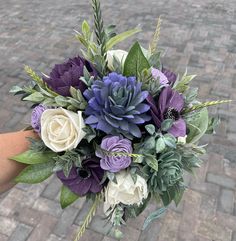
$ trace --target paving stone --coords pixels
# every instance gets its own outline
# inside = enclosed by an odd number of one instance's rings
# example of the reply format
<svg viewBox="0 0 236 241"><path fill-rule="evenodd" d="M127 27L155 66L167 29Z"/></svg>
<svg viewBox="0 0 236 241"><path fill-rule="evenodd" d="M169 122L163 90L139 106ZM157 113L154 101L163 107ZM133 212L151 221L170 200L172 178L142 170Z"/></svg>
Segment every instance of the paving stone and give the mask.
<svg viewBox="0 0 236 241"><path fill-rule="evenodd" d="M52 229L54 228L57 221L58 220L54 217L46 214L44 214L40 220L40 221L35 227L33 231L27 240L28 241L39 241L46 240L49 236L51 232Z"/></svg>
<svg viewBox="0 0 236 241"><path fill-rule="evenodd" d="M225 189L222 189L219 203L219 210L224 212L233 214L234 208L234 195L235 195L234 191Z"/></svg>
<svg viewBox="0 0 236 241"><path fill-rule="evenodd" d="M235 189L236 183L236 181L228 177L214 174L210 173L208 173L207 177L207 181L227 188Z"/></svg>
<svg viewBox="0 0 236 241"><path fill-rule="evenodd" d="M65 237L67 233L68 229L73 223L79 211L80 210L70 207L69 207L65 209L60 217L56 226L53 232L54 233L60 237Z"/></svg>
<svg viewBox="0 0 236 241"><path fill-rule="evenodd" d="M0 233L4 235L10 236L13 232L17 225L17 223L14 219L5 217L4 216L0 216Z"/></svg>
<svg viewBox="0 0 236 241"><path fill-rule="evenodd" d="M58 178L56 177L54 177L50 183L49 183L45 189L42 194L43 197L50 199L55 199L58 193L59 193L62 186L62 184Z"/></svg>
<svg viewBox="0 0 236 241"><path fill-rule="evenodd" d="M14 232L9 239L9 241L23 241L27 240L27 239L33 228L33 227L25 225L26 224L19 224L15 230Z"/></svg>

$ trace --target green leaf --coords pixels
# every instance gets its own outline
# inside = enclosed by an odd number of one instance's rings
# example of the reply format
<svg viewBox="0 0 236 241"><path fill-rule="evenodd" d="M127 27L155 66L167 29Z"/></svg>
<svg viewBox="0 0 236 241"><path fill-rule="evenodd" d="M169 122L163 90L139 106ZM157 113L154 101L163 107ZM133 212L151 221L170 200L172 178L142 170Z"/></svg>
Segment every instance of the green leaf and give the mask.
<svg viewBox="0 0 236 241"><path fill-rule="evenodd" d="M166 145L163 137L160 137L156 142L156 153L160 153L165 149Z"/></svg>
<svg viewBox="0 0 236 241"><path fill-rule="evenodd" d="M210 117L209 120L208 124L208 128L206 132L204 133L209 134L213 134L215 133L215 129L219 126L220 122L220 121L219 117Z"/></svg>
<svg viewBox="0 0 236 241"><path fill-rule="evenodd" d="M26 183L30 184L34 184L39 183L45 180L53 174L53 168L55 164L55 162L53 161L49 161L51 162L42 163L31 165L25 168L15 179L16 182Z"/></svg>
<svg viewBox="0 0 236 241"><path fill-rule="evenodd" d="M36 103L41 103L44 99L45 98L42 94L38 92L34 92L34 93L22 99L25 101L30 101Z"/></svg>
<svg viewBox="0 0 236 241"><path fill-rule="evenodd" d="M132 29L122 33L118 34L110 39L106 44L106 49L108 50L112 48L112 47L128 38L141 31L141 29L139 28L134 28L136 29Z"/></svg>
<svg viewBox="0 0 236 241"><path fill-rule="evenodd" d="M62 209L63 209L70 205L74 202L80 197L74 193L67 187L66 186L62 186L61 191L60 198L60 202Z"/></svg>
<svg viewBox="0 0 236 241"><path fill-rule="evenodd" d="M172 119L167 119L163 121L161 125L161 130L164 131L168 131L172 126L174 122L174 120Z"/></svg>
<svg viewBox="0 0 236 241"><path fill-rule="evenodd" d="M161 64L160 59L161 52L157 52L153 54L152 54L149 59L149 61L148 59L150 65L155 68L159 69L161 68Z"/></svg>
<svg viewBox="0 0 236 241"><path fill-rule="evenodd" d="M126 59L124 66L124 75L127 76L134 76L138 77L142 72L145 69L149 69L150 67L148 60L147 60L142 51L140 44L137 41L131 48Z"/></svg>
<svg viewBox="0 0 236 241"><path fill-rule="evenodd" d="M143 230L145 230L150 223L155 220L159 218L164 214L167 209L166 207L162 207L164 208L160 208L150 214L146 219L143 225L142 231Z"/></svg>
<svg viewBox="0 0 236 241"><path fill-rule="evenodd" d="M174 86L174 88L177 92L182 93L186 92L189 88L189 85L192 80L197 76L195 75L187 75L187 71L186 71L181 80L176 82Z"/></svg>
<svg viewBox="0 0 236 241"><path fill-rule="evenodd" d="M151 124L147 125L146 124L145 128L150 135L153 135L155 132L155 126Z"/></svg>
<svg viewBox="0 0 236 241"><path fill-rule="evenodd" d="M173 135L169 134L166 134L163 136L165 144L170 147L172 148L176 148L176 139Z"/></svg>
<svg viewBox="0 0 236 241"><path fill-rule="evenodd" d="M16 156L9 158L11 159L21 163L30 164L35 164L44 163L49 161L53 159L52 158L56 156L57 154L53 152L49 151L43 152L36 152L32 150L29 150Z"/></svg>
<svg viewBox="0 0 236 241"><path fill-rule="evenodd" d="M189 132L186 139L187 143L194 143L198 141L205 133L207 131L208 125L208 113L207 108L204 108L198 111L198 112L191 115L186 119L187 124L187 128L189 131Z"/></svg>
<svg viewBox="0 0 236 241"><path fill-rule="evenodd" d="M82 24L82 32L86 39L89 40L91 35L90 28L90 27L87 21L85 19Z"/></svg>
<svg viewBox="0 0 236 241"><path fill-rule="evenodd" d="M158 171L158 162L156 158L155 157L155 156L147 154L146 156L145 154L145 161L149 167L150 167L156 171Z"/></svg>

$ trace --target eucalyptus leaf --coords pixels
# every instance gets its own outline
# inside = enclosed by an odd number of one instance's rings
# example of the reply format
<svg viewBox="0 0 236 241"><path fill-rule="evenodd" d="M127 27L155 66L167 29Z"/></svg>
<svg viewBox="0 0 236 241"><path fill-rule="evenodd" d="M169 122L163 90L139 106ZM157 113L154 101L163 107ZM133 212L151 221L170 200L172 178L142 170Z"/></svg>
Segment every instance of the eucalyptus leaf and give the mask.
<svg viewBox="0 0 236 241"><path fill-rule="evenodd" d="M159 218L166 212L167 208L165 207L161 208L160 208L150 214L146 219L143 225L142 231L143 230L145 230L151 222Z"/></svg>
<svg viewBox="0 0 236 241"><path fill-rule="evenodd" d="M153 135L155 132L155 126L152 124L148 124L150 125L146 125L145 128L150 135Z"/></svg>
<svg viewBox="0 0 236 241"><path fill-rule="evenodd" d="M174 122L174 120L172 119L165 119L161 124L161 130L164 131L168 131L172 126Z"/></svg>
<svg viewBox="0 0 236 241"><path fill-rule="evenodd" d="M155 170L156 171L158 171L158 161L155 156L150 155L146 154L148 155L145 155L145 159L144 159L148 166Z"/></svg>
<svg viewBox="0 0 236 241"><path fill-rule="evenodd" d="M160 153L165 149L166 145L163 137L160 137L160 138L156 140L156 153Z"/></svg>
<svg viewBox="0 0 236 241"><path fill-rule="evenodd" d="M45 98L42 94L38 92L34 92L34 93L22 99L25 101L30 101L36 103L41 103Z"/></svg>
<svg viewBox="0 0 236 241"><path fill-rule="evenodd" d="M122 73L126 76L139 76L142 72L145 69L149 69L150 67L150 65L148 61L144 55L141 48L140 44L137 41L131 48L125 61L124 68L124 73Z"/></svg>
<svg viewBox="0 0 236 241"><path fill-rule="evenodd" d="M79 196L71 191L68 187L64 186L62 186L61 191L60 198L60 202L62 209L63 209L75 202L79 197Z"/></svg>
<svg viewBox="0 0 236 241"><path fill-rule="evenodd" d="M173 135L169 134L165 134L163 137L164 141L166 145L172 148L176 148L176 139Z"/></svg>
<svg viewBox="0 0 236 241"><path fill-rule="evenodd" d="M53 174L53 170L55 163L54 161L50 161L48 162L31 165L25 168L15 179L16 182L24 183L33 184L39 183L45 180Z"/></svg>
<svg viewBox="0 0 236 241"><path fill-rule="evenodd" d="M56 156L57 154L51 151L40 152L36 152L32 150L29 150L25 152L10 158L11 159L21 163L28 164L35 164L44 163L49 161L53 159L52 158Z"/></svg>

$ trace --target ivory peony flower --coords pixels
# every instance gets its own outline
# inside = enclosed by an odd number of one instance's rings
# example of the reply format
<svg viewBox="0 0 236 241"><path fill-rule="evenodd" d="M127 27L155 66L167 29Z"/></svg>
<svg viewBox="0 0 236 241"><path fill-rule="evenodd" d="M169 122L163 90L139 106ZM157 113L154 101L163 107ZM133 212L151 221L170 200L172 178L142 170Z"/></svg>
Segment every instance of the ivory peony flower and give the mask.
<svg viewBox="0 0 236 241"><path fill-rule="evenodd" d="M56 109L49 109L44 111L41 117L41 137L46 146L55 152L60 152L76 148L85 135L83 128L86 126L82 117L82 113L80 110L77 114L71 111L61 108Z"/></svg>
<svg viewBox="0 0 236 241"><path fill-rule="evenodd" d="M108 68L113 71L114 71L114 64L113 66L114 58L116 58L122 65L123 66L125 61L128 54L129 53L123 50L109 50L111 51L107 51L107 56Z"/></svg>
<svg viewBox="0 0 236 241"><path fill-rule="evenodd" d="M145 179L138 175L137 176L137 180L135 184L129 172L125 171L122 171L117 174L116 175L117 185L116 183L111 181L109 182L105 192L105 201L104 208L105 212L109 207L112 207L117 204L122 203L126 205L131 205L136 204L138 205L142 203L143 199L145 199L148 197L148 193L147 184L145 180Z"/></svg>

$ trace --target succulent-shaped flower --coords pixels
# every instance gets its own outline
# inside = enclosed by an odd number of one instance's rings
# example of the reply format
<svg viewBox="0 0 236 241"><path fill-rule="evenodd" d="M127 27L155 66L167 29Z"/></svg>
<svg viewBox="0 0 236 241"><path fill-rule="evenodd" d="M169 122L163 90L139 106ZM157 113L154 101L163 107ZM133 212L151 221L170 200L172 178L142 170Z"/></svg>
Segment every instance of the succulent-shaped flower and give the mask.
<svg viewBox="0 0 236 241"><path fill-rule="evenodd" d="M56 64L52 71L51 72L49 77L44 77L43 80L48 84L50 88L59 94L63 96L71 96L69 91L71 86L75 88L80 90L82 92L86 89L86 85L80 79L83 75L84 66L85 66L91 75L96 77L97 73L95 69L90 62L78 56L72 59L70 59L66 62L62 64Z"/></svg>
<svg viewBox="0 0 236 241"><path fill-rule="evenodd" d="M141 132L138 126L143 124L152 118L146 112L151 108L146 104L144 102L148 95L148 91L141 91L141 83L136 81L136 77L125 77L114 72L100 80L96 80L92 86L83 93L88 102L88 106L84 113L89 117L84 121L92 127L103 131L108 134L122 134L125 136L130 138L135 137L141 137Z"/></svg>
<svg viewBox="0 0 236 241"><path fill-rule="evenodd" d="M57 172L57 176L65 186L66 186L73 192L79 195L79 196L83 196L87 194L88 193L97 193L101 191L103 187L101 183L104 174L104 170L101 169L99 159L95 157L84 160L82 163L82 167L80 168L73 167L70 172L68 177L65 176L63 171L61 171Z"/></svg>

